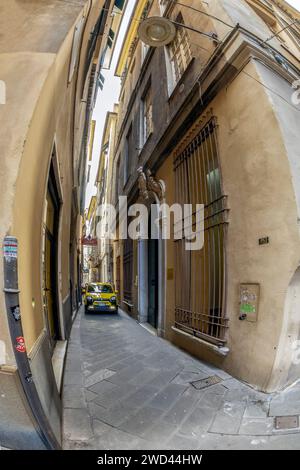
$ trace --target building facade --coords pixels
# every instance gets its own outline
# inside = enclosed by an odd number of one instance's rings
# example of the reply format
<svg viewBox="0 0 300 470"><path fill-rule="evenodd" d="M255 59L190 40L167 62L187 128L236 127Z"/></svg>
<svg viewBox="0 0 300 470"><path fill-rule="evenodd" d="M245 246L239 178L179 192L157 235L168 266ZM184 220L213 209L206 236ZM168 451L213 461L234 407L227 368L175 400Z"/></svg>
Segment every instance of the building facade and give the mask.
<svg viewBox="0 0 300 470"><path fill-rule="evenodd" d="M88 227L88 234L84 240L82 240L84 265L87 269L87 277L86 282L98 282L99 264L99 259L97 241L96 234L96 224L97 204L97 200L96 196L92 196L90 200L89 206L87 210L86 219Z"/></svg>
<svg viewBox="0 0 300 470"><path fill-rule="evenodd" d="M97 203L96 224L94 230L94 235L98 241L98 255L99 261L98 280L102 282L110 282L114 283L113 256L113 240L105 235L105 230L110 222L110 212L107 208L112 204L113 192L112 182L113 178L113 169L116 129L117 116L118 110L118 105L114 105L113 111L107 113L102 138L97 175L95 183L97 190ZM103 234L100 233L103 228Z"/></svg>
<svg viewBox="0 0 300 470"><path fill-rule="evenodd" d="M114 203L118 209L118 195L128 196L128 205L139 202L156 211L155 221L162 225L161 204L191 204L192 213L188 223L183 212L177 223L195 228L198 204L204 205L201 217L204 235L204 244L201 250L186 250L186 239L178 236L176 225L170 239L156 238L122 239L119 229L114 244L114 268L123 308L136 319L155 329L157 333L194 355L213 363L257 388L268 392L281 389L299 378L300 367L295 357L300 331L299 205L300 177L297 161L299 157L299 105L293 96L299 75L299 13L284 1L236 0L193 1L139 0L136 5L119 58L116 73L122 80L119 108L114 163ZM168 46L155 48L144 45L138 37L137 27L144 18L162 15L176 23L176 36Z"/></svg>
<svg viewBox="0 0 300 470"><path fill-rule="evenodd" d="M124 1L96 0L63 1L53 0L23 2L13 1L1 2L0 79L5 85L6 95L0 106L1 126L0 132L1 164L0 178L3 194L0 206L0 227L3 246L3 261L1 270L0 359L0 446L16 449L34 449L59 448L61 443L61 404L60 393L62 381L63 358L74 315L80 302L81 219L86 181L86 157L91 115L99 82L99 75L107 54L112 47L111 32L116 14L121 16Z"/></svg>

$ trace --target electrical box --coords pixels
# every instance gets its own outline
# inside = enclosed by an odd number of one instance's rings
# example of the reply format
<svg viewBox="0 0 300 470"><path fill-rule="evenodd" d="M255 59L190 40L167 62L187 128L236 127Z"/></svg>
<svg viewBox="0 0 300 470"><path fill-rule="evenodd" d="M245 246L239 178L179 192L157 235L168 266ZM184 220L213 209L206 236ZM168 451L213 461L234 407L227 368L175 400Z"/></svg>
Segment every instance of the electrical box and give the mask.
<svg viewBox="0 0 300 470"><path fill-rule="evenodd" d="M257 322L259 300L260 284L256 283L244 283L240 285L240 303L239 320L245 320L251 322Z"/></svg>

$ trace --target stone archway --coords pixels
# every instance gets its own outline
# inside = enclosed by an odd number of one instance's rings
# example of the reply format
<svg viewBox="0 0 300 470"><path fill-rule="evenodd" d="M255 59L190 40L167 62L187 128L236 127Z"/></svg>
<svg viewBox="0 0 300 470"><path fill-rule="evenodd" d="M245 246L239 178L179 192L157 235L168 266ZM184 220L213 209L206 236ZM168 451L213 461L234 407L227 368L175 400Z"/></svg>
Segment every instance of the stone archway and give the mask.
<svg viewBox="0 0 300 470"><path fill-rule="evenodd" d="M138 315L140 323L149 323L149 307L150 309L149 300L151 301L149 287L149 271L151 274L151 267L149 261L149 254L153 248L153 242L151 242L152 248L148 239L138 239ZM146 205L149 213L156 208L157 212L155 218L159 227L161 224L161 214L158 209L160 205L164 203L165 199L165 183L161 180L157 180L152 174L150 170L143 171L141 166L138 170L139 199L138 202ZM166 249L165 245L166 241L161 236L161 232L159 232L157 242L157 317L156 328L158 336L164 336L165 326L165 303L166 275Z"/></svg>

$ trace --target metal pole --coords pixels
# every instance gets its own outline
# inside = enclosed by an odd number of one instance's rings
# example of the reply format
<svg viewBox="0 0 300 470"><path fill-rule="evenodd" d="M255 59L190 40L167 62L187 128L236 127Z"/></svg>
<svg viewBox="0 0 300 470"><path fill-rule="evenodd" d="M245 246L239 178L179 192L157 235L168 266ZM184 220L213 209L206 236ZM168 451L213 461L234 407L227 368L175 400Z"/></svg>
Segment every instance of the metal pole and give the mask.
<svg viewBox="0 0 300 470"><path fill-rule="evenodd" d="M4 238L3 249L4 271L4 288L6 308L9 328L17 366L20 379L24 392L38 427L37 431L46 448L50 450L60 449L61 447L54 434L43 408L33 379L30 365L27 354L23 333L19 300L18 275L18 240L14 237L8 236Z"/></svg>
<svg viewBox="0 0 300 470"><path fill-rule="evenodd" d="M217 35L214 33L205 33L194 28L181 23L177 22L173 20L168 19L170 22L179 27L181 27L189 30L202 35L215 42L219 43L223 42L222 41L218 39Z"/></svg>

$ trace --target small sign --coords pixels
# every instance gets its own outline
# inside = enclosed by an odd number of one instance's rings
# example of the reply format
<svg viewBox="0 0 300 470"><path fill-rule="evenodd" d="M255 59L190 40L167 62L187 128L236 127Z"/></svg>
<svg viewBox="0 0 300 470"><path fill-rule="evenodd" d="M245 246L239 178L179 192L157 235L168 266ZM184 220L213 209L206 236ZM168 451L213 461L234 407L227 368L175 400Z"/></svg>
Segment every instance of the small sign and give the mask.
<svg viewBox="0 0 300 470"><path fill-rule="evenodd" d="M252 283L254 284L248 283L250 284L240 284L240 299L239 318L251 322L257 322L258 306L259 299L260 285Z"/></svg>
<svg viewBox="0 0 300 470"><path fill-rule="evenodd" d="M81 244L84 246L97 246L97 239L95 238L87 237L83 237L81 240Z"/></svg>
<svg viewBox="0 0 300 470"><path fill-rule="evenodd" d="M265 237L259 238L259 245L262 245L269 244L269 237L267 236Z"/></svg>

